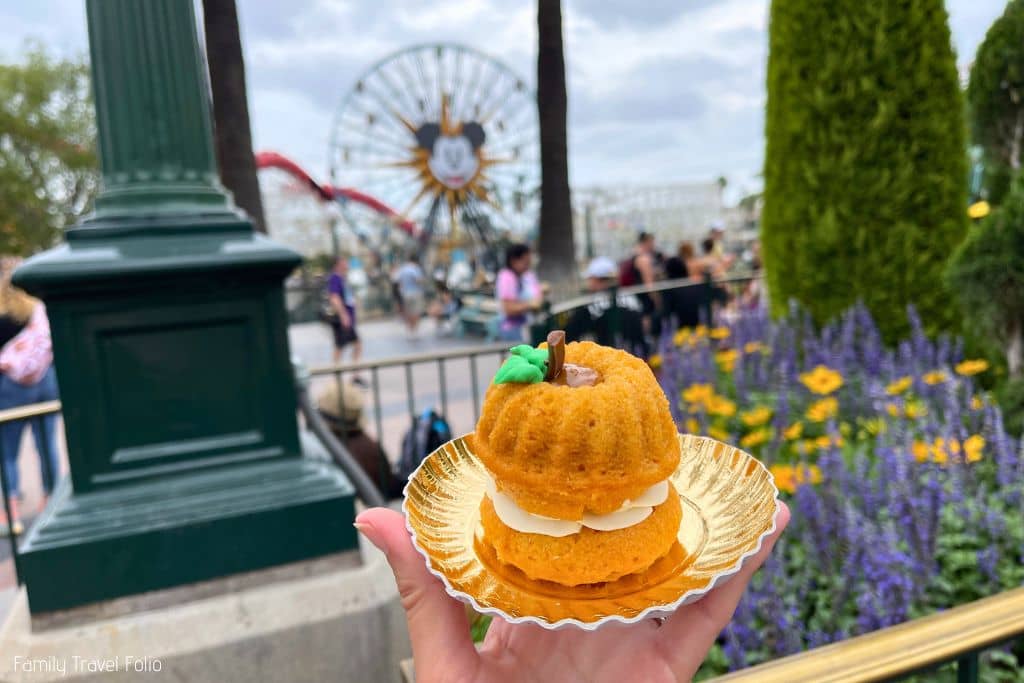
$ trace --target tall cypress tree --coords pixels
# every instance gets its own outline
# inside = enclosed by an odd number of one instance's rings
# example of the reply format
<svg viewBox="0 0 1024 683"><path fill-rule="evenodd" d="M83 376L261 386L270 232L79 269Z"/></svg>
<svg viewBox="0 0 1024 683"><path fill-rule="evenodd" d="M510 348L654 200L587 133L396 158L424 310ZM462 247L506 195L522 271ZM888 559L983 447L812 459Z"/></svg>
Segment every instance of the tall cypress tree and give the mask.
<svg viewBox="0 0 1024 683"><path fill-rule="evenodd" d="M967 171L963 103L943 0L772 0L770 20L764 209L762 217L763 247L768 284L776 313L785 309L790 298L798 300L821 323L860 300L869 307L890 342L908 331L906 305L916 306L930 332L954 327L958 316L942 285L942 266L966 233Z"/></svg>
<svg viewBox="0 0 1024 683"><path fill-rule="evenodd" d="M974 140L984 148L986 160L986 186L989 201L997 204L1008 189L1011 179L1020 172L1024 158L1024 0L1011 0L1007 4L1003 14L989 29L984 40L978 48L971 70L967 97Z"/></svg>

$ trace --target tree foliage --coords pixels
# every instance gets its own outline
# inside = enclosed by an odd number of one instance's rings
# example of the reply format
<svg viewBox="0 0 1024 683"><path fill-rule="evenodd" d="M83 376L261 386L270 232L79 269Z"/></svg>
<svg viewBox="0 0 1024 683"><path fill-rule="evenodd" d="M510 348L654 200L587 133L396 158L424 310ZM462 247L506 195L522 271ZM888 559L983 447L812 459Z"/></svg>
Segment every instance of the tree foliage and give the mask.
<svg viewBox="0 0 1024 683"><path fill-rule="evenodd" d="M73 223L90 208L99 185L98 163L95 148L95 115L91 100L89 70L85 61L55 60L37 46L30 46L19 64L0 64L0 254L26 255L54 245L64 227Z"/></svg>
<svg viewBox="0 0 1024 683"><path fill-rule="evenodd" d="M950 289L954 292L964 314L971 326L1001 342L1006 352L1011 376L1020 377L1022 373L1022 342L1024 338L1024 174L1018 176L1003 204L971 231L950 260L946 275Z"/></svg>
<svg viewBox="0 0 1024 683"><path fill-rule="evenodd" d="M989 164L1006 167L1015 171L1020 169L1024 142L1024 0L1011 0L1007 4L1003 15L993 23L978 49L971 71L967 95L974 141L983 147Z"/></svg>
<svg viewBox="0 0 1024 683"><path fill-rule="evenodd" d="M794 298L803 304L820 324L860 300L869 307L889 342L907 334L906 305L916 306L930 332L955 326L956 315L942 287L941 269L966 230L967 174L963 106L943 0L920 0L865 2L858 0L773 0L770 19L763 240L767 280L777 314Z"/></svg>

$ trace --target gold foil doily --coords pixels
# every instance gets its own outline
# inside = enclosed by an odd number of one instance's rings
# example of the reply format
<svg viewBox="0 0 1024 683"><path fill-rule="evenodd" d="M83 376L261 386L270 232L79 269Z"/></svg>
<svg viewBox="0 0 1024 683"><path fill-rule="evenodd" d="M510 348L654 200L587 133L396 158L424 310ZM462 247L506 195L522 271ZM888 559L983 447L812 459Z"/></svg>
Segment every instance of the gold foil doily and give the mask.
<svg viewBox="0 0 1024 683"><path fill-rule="evenodd" d="M415 547L425 558L431 572L441 578L449 595L472 604L480 612L494 614L510 622L533 622L548 628L574 626L590 630L608 621L630 623L669 612L700 597L738 571L745 560L758 552L765 537L774 531L778 492L771 474L758 460L738 449L706 437L679 434L680 464L670 480L681 499L683 511L676 546L648 570L606 583L571 587L529 578L513 567L500 563L486 544L480 542L479 506L485 493L485 469L471 450L469 436L452 440L428 456L409 480L403 507Z"/></svg>

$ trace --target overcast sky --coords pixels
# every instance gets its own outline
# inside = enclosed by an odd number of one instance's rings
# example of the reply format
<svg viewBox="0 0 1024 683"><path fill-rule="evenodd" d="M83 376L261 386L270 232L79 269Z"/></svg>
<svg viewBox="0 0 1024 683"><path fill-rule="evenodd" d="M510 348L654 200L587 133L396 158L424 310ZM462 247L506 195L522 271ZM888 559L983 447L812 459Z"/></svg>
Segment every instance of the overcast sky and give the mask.
<svg viewBox="0 0 1024 683"><path fill-rule="evenodd" d="M762 161L764 84L768 0L564 0L566 53L569 75L571 179L574 185L704 180L724 174L735 188L754 189ZM532 85L535 80L535 1L511 0L238 0L247 70L255 147L283 152L320 177L326 175L329 130L335 105L366 68L388 53L414 43L457 42L476 47L507 63ZM37 39L59 54L85 54L84 0L0 0L0 59L15 60L28 39ZM991 22L1003 11L1004 0L946 0L960 66L968 64Z"/></svg>

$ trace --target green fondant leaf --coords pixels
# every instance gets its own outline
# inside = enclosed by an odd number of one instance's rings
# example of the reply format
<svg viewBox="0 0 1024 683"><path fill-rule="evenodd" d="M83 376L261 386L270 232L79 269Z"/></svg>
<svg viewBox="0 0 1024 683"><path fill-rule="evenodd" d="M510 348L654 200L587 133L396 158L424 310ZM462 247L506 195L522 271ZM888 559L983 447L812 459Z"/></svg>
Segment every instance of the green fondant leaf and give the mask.
<svg viewBox="0 0 1024 683"><path fill-rule="evenodd" d="M510 349L510 356L503 364L494 378L494 384L513 383L537 383L543 381L545 375L548 353L547 349L537 349L529 345L521 344Z"/></svg>
<svg viewBox="0 0 1024 683"><path fill-rule="evenodd" d="M537 383L543 381L544 371L536 367L521 356L513 355L508 358L503 364L497 373L494 379L494 384L513 383Z"/></svg>

